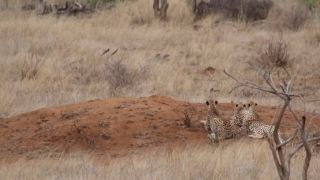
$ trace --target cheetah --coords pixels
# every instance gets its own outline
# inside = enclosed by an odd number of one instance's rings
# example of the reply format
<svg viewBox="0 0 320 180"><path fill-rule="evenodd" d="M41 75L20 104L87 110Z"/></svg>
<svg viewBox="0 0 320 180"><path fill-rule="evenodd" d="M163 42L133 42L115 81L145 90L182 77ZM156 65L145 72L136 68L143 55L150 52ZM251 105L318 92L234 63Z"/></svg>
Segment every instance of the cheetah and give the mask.
<svg viewBox="0 0 320 180"><path fill-rule="evenodd" d="M246 134L247 132L246 128L244 127L242 122L245 117L243 113L241 113L245 110L243 109L247 106L246 105L241 103L237 104L238 103L234 104L233 102L231 103L235 105L234 106L233 115L231 118L231 123L234 127L234 128L238 135Z"/></svg>
<svg viewBox="0 0 320 180"><path fill-rule="evenodd" d="M241 122L243 127L248 128L248 126L252 123L250 122L257 121L261 121L259 116L256 111L256 106L258 106L258 104L252 101L251 100L248 104L244 104L241 112L242 116L242 119L239 121Z"/></svg>
<svg viewBox="0 0 320 180"><path fill-rule="evenodd" d="M235 135L235 131L231 121L226 120L222 119L219 112L216 107L216 106L218 103L217 101L209 100L211 101L207 101L206 104L208 107L207 121L201 121L203 124L208 133L208 138L213 142L219 142L219 140L225 139L229 139L234 137Z"/></svg>
<svg viewBox="0 0 320 180"><path fill-rule="evenodd" d="M251 101L250 103L246 104L239 108L235 108L235 109L233 117L236 125L241 126L241 132L246 131L249 137L254 138L265 138L265 137L269 138L273 136L274 129L275 127L266 123L262 122L260 117L257 113L255 108L258 104ZM283 141L279 134L280 139L281 143Z"/></svg>
<svg viewBox="0 0 320 180"><path fill-rule="evenodd" d="M233 102L230 103L234 104L233 114L233 117L232 115L231 120L232 124L233 124L239 127L242 127L242 122L244 118L243 114L242 112L245 106L245 105L241 103L240 104L236 103L235 105Z"/></svg>

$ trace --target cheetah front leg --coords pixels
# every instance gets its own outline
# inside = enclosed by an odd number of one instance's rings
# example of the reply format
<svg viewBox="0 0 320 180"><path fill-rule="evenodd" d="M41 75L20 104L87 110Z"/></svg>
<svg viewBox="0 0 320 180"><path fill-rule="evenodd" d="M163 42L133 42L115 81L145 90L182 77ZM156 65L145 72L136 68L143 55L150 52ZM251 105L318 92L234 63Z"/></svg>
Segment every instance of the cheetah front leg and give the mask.
<svg viewBox="0 0 320 180"><path fill-rule="evenodd" d="M217 137L215 133L212 133L208 134L208 136L209 140L213 143L218 143L219 142Z"/></svg>
<svg viewBox="0 0 320 180"><path fill-rule="evenodd" d="M248 137L257 139L261 139L265 137L263 135L254 133L255 134L249 134Z"/></svg>
<svg viewBox="0 0 320 180"><path fill-rule="evenodd" d="M201 120L200 122L203 126L203 127L207 132L208 130L207 120Z"/></svg>

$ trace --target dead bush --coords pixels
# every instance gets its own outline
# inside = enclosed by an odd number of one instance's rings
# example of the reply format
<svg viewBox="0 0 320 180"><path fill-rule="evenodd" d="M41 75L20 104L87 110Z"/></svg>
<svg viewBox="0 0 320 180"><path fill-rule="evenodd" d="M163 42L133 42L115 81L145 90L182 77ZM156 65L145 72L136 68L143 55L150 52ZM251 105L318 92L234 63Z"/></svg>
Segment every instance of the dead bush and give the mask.
<svg viewBox="0 0 320 180"><path fill-rule="evenodd" d="M259 20L267 18L269 11L273 5L273 2L270 0L210 0L210 2L206 2L202 1L199 3L195 3L194 6L194 12L196 16L196 18L198 17L202 17L212 12L215 13L219 13L227 17L233 18L236 19L242 19L248 21L252 21Z"/></svg>
<svg viewBox="0 0 320 180"><path fill-rule="evenodd" d="M285 27L291 30L296 31L303 27L307 21L309 17L309 12L307 8L303 5L296 5L292 7L287 11L285 12L283 17L282 19L284 27Z"/></svg>
<svg viewBox="0 0 320 180"><path fill-rule="evenodd" d="M290 67L292 59L289 54L288 51L288 47L287 43L280 39L281 40L272 40L268 42L265 48L261 54L260 54L256 60L257 64L258 65L262 68L265 69L269 69L269 70L277 68L286 68Z"/></svg>
<svg viewBox="0 0 320 180"><path fill-rule="evenodd" d="M251 21L266 19L268 15L269 11L272 7L273 6L273 2L270 0L241 0L240 9L238 16L242 17L246 20L253 20ZM238 11L237 9L236 13Z"/></svg>
<svg viewBox="0 0 320 180"><path fill-rule="evenodd" d="M130 88L131 90L137 87L146 77L147 72L147 68L145 67L140 67L135 69L133 68L128 67L128 65L123 63L122 61L113 61L115 62L111 62L106 65L106 80L108 81L109 85L109 91L111 96L117 96L121 95L124 91L125 90Z"/></svg>

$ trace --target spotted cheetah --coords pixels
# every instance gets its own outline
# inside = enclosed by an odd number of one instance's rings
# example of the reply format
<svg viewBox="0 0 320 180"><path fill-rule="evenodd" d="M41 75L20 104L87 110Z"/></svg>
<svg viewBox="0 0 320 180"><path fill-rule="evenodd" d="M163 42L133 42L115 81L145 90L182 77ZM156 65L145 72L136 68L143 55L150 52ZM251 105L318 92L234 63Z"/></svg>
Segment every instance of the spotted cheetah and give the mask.
<svg viewBox="0 0 320 180"><path fill-rule="evenodd" d="M242 113L246 107L246 105L241 103L237 104L237 102L235 105L232 101L232 104L234 104L233 114L233 116L231 118L231 123L234 127L234 128L238 135L247 134L247 127L246 129L243 125L243 119L245 118L244 113Z"/></svg>
<svg viewBox="0 0 320 180"><path fill-rule="evenodd" d="M207 101L206 104L208 107L207 121L202 121L203 124L208 133L208 138L213 142L219 142L219 140L224 139L228 139L234 137L236 133L235 132L234 128L230 121L222 119L218 110L216 106L218 103L217 101L209 100L211 101Z"/></svg>
<svg viewBox="0 0 320 180"><path fill-rule="evenodd" d="M231 118L231 122L235 125L239 127L242 127L242 124L244 117L242 112L245 106L245 105L241 103L240 104L236 103L235 105L232 101L232 104L234 104L233 115Z"/></svg>
<svg viewBox="0 0 320 180"><path fill-rule="evenodd" d="M241 132L246 131L249 137L254 138L263 138L267 137L269 138L273 136L274 129L275 127L266 123L262 122L260 117L257 113L255 108L258 104L251 101L250 103L246 104L241 107L237 108L236 106L234 113L235 123L239 126L241 126ZM280 141L284 141L281 138L279 134L280 140Z"/></svg>
<svg viewBox="0 0 320 180"><path fill-rule="evenodd" d="M260 121L260 118L256 111L256 107L258 104L252 101L251 100L248 104L244 104L242 109L241 112L242 119L240 119L240 123L241 122L243 127L248 128L252 121Z"/></svg>

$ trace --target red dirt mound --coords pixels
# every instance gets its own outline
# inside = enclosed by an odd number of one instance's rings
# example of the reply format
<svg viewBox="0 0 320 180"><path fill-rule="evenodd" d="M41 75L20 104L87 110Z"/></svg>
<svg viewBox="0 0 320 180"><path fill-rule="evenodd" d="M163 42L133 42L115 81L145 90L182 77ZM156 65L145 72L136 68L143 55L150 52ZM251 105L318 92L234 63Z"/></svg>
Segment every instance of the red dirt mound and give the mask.
<svg viewBox="0 0 320 180"><path fill-rule="evenodd" d="M206 118L206 109L205 104L177 101L167 97L155 96L143 98L122 98L90 101L78 104L52 108L46 108L17 116L0 120L0 160L13 160L19 158L25 158L29 159L36 158L43 156L51 156L78 151L85 151L98 156L102 156L106 155L112 157L124 156L128 154L155 147L175 146L190 143L207 143L207 137L199 121ZM268 107L258 107L259 114L266 122L271 122L277 109ZM220 104L219 106L225 118L229 118L233 108L231 104ZM288 130L294 127L293 118L287 113L285 119L283 126L283 130ZM187 128L184 124L185 116L185 111L191 119L191 127ZM317 127L320 127L319 118L317 121Z"/></svg>

